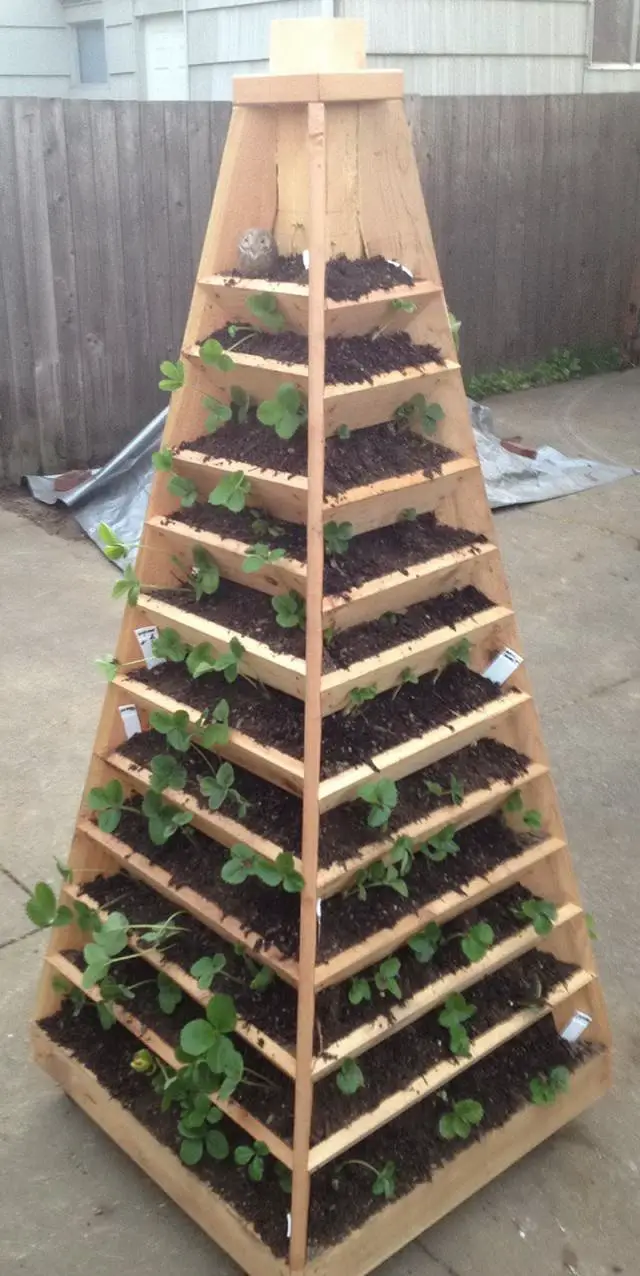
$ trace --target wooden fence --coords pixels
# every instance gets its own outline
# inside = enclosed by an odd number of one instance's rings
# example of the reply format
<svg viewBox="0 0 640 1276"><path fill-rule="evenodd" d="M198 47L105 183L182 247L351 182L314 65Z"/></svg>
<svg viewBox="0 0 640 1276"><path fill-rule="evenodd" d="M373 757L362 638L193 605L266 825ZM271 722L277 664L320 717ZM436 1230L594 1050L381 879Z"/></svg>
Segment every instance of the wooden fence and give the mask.
<svg viewBox="0 0 640 1276"><path fill-rule="evenodd" d="M0 477L14 481L26 472L51 471L103 461L155 414L166 400L157 389L158 361L174 353L180 340L229 117L229 106L218 103L155 103L2 99L0 103ZM640 94L536 98L492 97L408 99L408 106L450 308L463 320L463 362L468 373L521 362L563 344L596 343L617 339L639 243Z"/></svg>

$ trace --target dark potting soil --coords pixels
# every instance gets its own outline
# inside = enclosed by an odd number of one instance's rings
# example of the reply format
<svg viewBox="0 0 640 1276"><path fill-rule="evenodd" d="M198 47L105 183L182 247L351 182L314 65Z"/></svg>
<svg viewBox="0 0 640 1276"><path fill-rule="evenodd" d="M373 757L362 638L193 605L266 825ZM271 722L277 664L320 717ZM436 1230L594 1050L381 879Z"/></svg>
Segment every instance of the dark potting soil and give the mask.
<svg viewBox="0 0 640 1276"><path fill-rule="evenodd" d="M485 738L455 754L455 759L449 758L422 769L397 783L398 803L391 816L384 836L366 827L366 809L357 801L344 804L320 816L319 862L321 869L345 861L363 846L387 838L390 834L450 803L447 793L453 773L462 785L466 796L499 780L513 782L526 771L529 761L524 755L490 738ZM235 765L235 787L249 804L248 811L240 823L295 855L300 855L302 831L302 805L301 800ZM140 767L148 767L154 756L174 752L167 748L165 738L152 730L136 735L119 747L118 752ZM206 772L202 759L191 753L175 755L188 772L185 790L205 811L209 808L200 791L198 777ZM427 781L438 784L446 791L440 796L430 793L425 785ZM223 807L223 814L237 818L233 804ZM212 765L217 765L219 760L212 756Z"/></svg>
<svg viewBox="0 0 640 1276"><path fill-rule="evenodd" d="M421 473L428 478L439 473L446 462L456 459L457 454L447 447L420 437L412 431L394 422L388 422L355 431L345 440L333 435L325 441L324 497L338 496L347 490L405 474ZM306 431L301 429L292 439L284 440L258 421L252 410L245 424L227 423L214 434L208 434L179 446L176 451L195 450L212 459L226 459L289 475L307 476L308 439ZM336 519L340 514L339 506L336 510Z"/></svg>
<svg viewBox="0 0 640 1276"><path fill-rule="evenodd" d="M403 1196L419 1183L428 1181L436 1169L504 1123L529 1101L529 1081L539 1073L563 1064L573 1072L593 1051L593 1046L569 1045L560 1039L549 1015L447 1085L446 1098L436 1093L357 1145L357 1160L377 1166L392 1160L396 1167L396 1195ZM177 1152L180 1140L175 1113L162 1114L148 1078L131 1070L132 1037L118 1024L107 1032L101 1031L90 1007L77 1014L67 1001L59 1012L40 1023L50 1039L71 1052L113 1097L163 1144ZM384 1199L371 1196L371 1173L361 1165L346 1164L348 1156L313 1175L310 1220L310 1242L316 1251L333 1245L385 1205ZM264 1181L257 1185L229 1161L214 1162L207 1158L191 1171L243 1214L277 1256L286 1254L286 1215L290 1202L277 1183L273 1159L268 1157ZM464 1098L479 1100L484 1110L482 1125L473 1128L465 1144L443 1141L438 1133L439 1118L452 1103ZM221 1125L233 1148L249 1140L226 1117Z"/></svg>
<svg viewBox="0 0 640 1276"><path fill-rule="evenodd" d="M297 1011L297 1000L294 988L277 978L262 992L250 989L245 960L233 947L186 912L179 915L181 930L163 949L163 955L187 972L200 957L222 953L226 960L225 970L216 978L215 989L233 996L240 1016L289 1050L295 1050ZM373 982L376 965L360 972L372 985L372 1001L353 1005L349 1000L349 981L319 992L316 1002L316 1054L330 1053L330 1047L353 1030L374 1021L378 1016L386 1016L420 991L466 963L455 940L461 933L462 921L458 918L442 926L443 942L429 964L419 963L408 946L398 949L395 954L401 960L400 983L403 997L398 1001L378 991ZM132 924L145 925L161 922L171 916L172 908L150 888L121 872L107 878L99 877L85 886L85 892L101 909L122 911ZM523 929L523 921L514 911L524 900L532 898L531 891L516 885L463 914L465 927L486 921L492 928L497 943Z"/></svg>
<svg viewBox="0 0 640 1276"><path fill-rule="evenodd" d="M351 541L346 555L325 558L324 573L324 594L341 595L369 581L393 572L404 572L411 566L457 550L486 543L486 537L462 528L453 528L439 522L433 513L427 513L414 520L406 520L356 536ZM248 510L236 515L206 503L198 503L190 509L178 512L173 519L198 531L208 531L242 541L251 546L259 538L252 528L252 515ZM306 529L289 523L272 541L272 545L286 549L288 556L304 564L306 560ZM219 591L205 601L217 609L223 600Z"/></svg>
<svg viewBox="0 0 640 1276"><path fill-rule="evenodd" d="M344 1164L352 1158L380 1168L389 1160L396 1165L396 1197L402 1197L419 1184L429 1181L435 1171L493 1130L500 1128L518 1111L530 1102L529 1082L535 1076L556 1066L564 1066L573 1072L595 1052L590 1045L567 1045L558 1035L552 1016L548 1016L447 1084L446 1092L438 1092L361 1142L339 1162L334 1162L313 1175L309 1235L312 1252L336 1243L385 1206L385 1200L371 1195L371 1172L361 1165ZM440 1117L461 1099L473 1099L483 1104L484 1116L481 1125L473 1128L466 1142L443 1140L437 1131Z"/></svg>
<svg viewBox="0 0 640 1276"><path fill-rule="evenodd" d="M451 1057L448 1032L438 1024L440 1007L402 1030L401 1051L395 1036L372 1048L359 1058L366 1084L353 1095L344 1095L337 1086L335 1074L317 1083L314 1089L312 1140L314 1145L346 1126L362 1114L373 1111L388 1096L418 1081L427 1070ZM477 1011L466 1027L471 1041L519 1011L534 1005L542 1007L551 990L568 979L577 967L535 950L466 991L466 999ZM244 1057L246 1083L239 1086L235 1097L256 1117L287 1142L293 1138L293 1083L242 1038L233 1041ZM143 960L129 962L118 969L119 980L134 991L134 1001L125 1004L147 1029L157 1032L170 1047L177 1048L183 1026L202 1015L201 1008L185 995L171 1014L164 1013L158 1005L157 980ZM67 954L81 969L85 967L80 953Z"/></svg>
<svg viewBox="0 0 640 1276"><path fill-rule="evenodd" d="M323 669L325 673L347 668L356 663L403 644L418 640L441 628L454 628L463 620L494 606L492 600L471 585L413 605L402 612L390 612L375 620L337 632L323 650ZM262 642L273 651L305 660L305 633L300 629L284 629L278 624L270 595L224 580L214 594L197 601L193 595L181 595L181 608L230 628L242 638L249 637ZM164 601L176 601L171 592L158 591L157 596Z"/></svg>
<svg viewBox="0 0 640 1276"><path fill-rule="evenodd" d="M326 961L379 931L388 928L450 891L461 891L473 878L486 876L496 866L519 855L534 839L529 835L518 835L499 818L491 816L457 832L458 853L437 864L418 854L407 880L409 899L387 888L370 890L363 901L357 894L335 895L322 902L322 922L318 939L318 962ZM179 831L163 846L155 846L148 836L146 820L128 810L124 812L116 835L125 845L168 873L173 887L189 887L220 908L224 916L235 917L244 932L260 936L256 952L272 945L287 957L297 959L299 934L299 900L297 895L269 887L253 876L240 886L225 883L220 874L228 852L213 839L191 829L187 835Z"/></svg>
<svg viewBox="0 0 640 1276"><path fill-rule="evenodd" d="M375 339L371 336L328 337L325 344L325 381L327 385L344 385L371 382L375 376L431 364L444 365L445 361L440 350L431 344L416 344L407 331L386 332ZM241 332L232 335L226 326L213 332L204 340L213 339L232 353L255 356L287 365L306 365L308 361L308 341L305 335L287 331L276 333L256 331L247 335Z"/></svg>
<svg viewBox="0 0 640 1276"><path fill-rule="evenodd" d="M326 296L334 301L356 300L372 291L393 289L399 286L413 286L413 277L399 265L393 263L378 255L367 258L350 259L342 254L326 262L325 279ZM279 256L273 268L261 277L276 282L293 283L308 286L308 271L305 267L302 254L294 254L287 256ZM230 278L243 278L242 273L235 270L230 273Z"/></svg>
<svg viewBox="0 0 640 1276"><path fill-rule="evenodd" d="M326 778L366 762L393 746L414 739L439 726L451 725L456 718L478 709L506 694L502 689L459 662L441 672L424 675L417 684L404 684L397 694L392 691L382 693L350 715L339 713L327 716L323 722L321 777ZM229 702L231 727L247 734L261 744L278 749L297 759L303 758L304 707L302 702L262 684L252 685L241 678L229 686L221 674L211 673L193 681L185 665L167 664L151 669L132 670L130 678L202 713L222 698Z"/></svg>

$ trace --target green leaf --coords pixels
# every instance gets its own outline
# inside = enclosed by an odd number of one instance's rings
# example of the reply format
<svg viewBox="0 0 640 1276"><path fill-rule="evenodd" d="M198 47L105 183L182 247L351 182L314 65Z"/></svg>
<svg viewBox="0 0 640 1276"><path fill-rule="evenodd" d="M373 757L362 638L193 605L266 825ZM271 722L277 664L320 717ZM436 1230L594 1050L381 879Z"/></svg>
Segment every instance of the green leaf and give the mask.
<svg viewBox="0 0 640 1276"><path fill-rule="evenodd" d="M306 617L306 611L304 599L294 590L288 593L272 597L271 604L275 612L277 624L286 629L299 627L304 630Z"/></svg>
<svg viewBox="0 0 640 1276"><path fill-rule="evenodd" d="M183 1027L180 1034L180 1045L186 1054L195 1057L202 1056L210 1050L216 1039L216 1032L210 1022L206 1019L198 1019L190 1022Z"/></svg>
<svg viewBox="0 0 640 1276"><path fill-rule="evenodd" d="M364 1002L370 1002L372 999L372 992L368 980L363 977L352 978L348 996L350 1003L354 1005L358 1005Z"/></svg>
<svg viewBox="0 0 640 1276"><path fill-rule="evenodd" d="M432 960L442 941L442 932L440 926L435 922L430 922L424 929L408 941L408 945L419 963L425 964Z"/></svg>
<svg viewBox="0 0 640 1276"><path fill-rule="evenodd" d="M275 978L275 972L264 965L253 978L250 983L250 988L254 991L262 992L274 982Z"/></svg>
<svg viewBox="0 0 640 1276"><path fill-rule="evenodd" d="M170 447L164 447L152 454L152 464L154 469L158 472L171 472L173 465L173 453Z"/></svg>
<svg viewBox="0 0 640 1276"><path fill-rule="evenodd" d="M230 512L239 513L245 508L246 499L251 490L251 482L243 471L229 473L221 480L210 494L208 500L213 506L225 506Z"/></svg>
<svg viewBox="0 0 640 1276"><path fill-rule="evenodd" d="M112 682L119 673L119 663L114 656L104 656L106 657L96 659L95 663L102 671L105 675L108 682Z"/></svg>
<svg viewBox="0 0 640 1276"><path fill-rule="evenodd" d="M155 710L150 713L149 718L150 725L160 733L166 736L168 744L180 752L186 752L190 745L193 729L188 713L183 710L179 710L174 713L169 713L163 710Z"/></svg>
<svg viewBox="0 0 640 1276"><path fill-rule="evenodd" d="M246 301L247 307L252 314L256 318L271 332L281 332L285 327L285 318L279 309L276 294L264 293L249 296Z"/></svg>
<svg viewBox="0 0 640 1276"><path fill-rule="evenodd" d="M112 1007L104 1002L97 1002L96 1009L101 1027L106 1031L113 1027L117 1021L116 1016Z"/></svg>
<svg viewBox="0 0 640 1276"><path fill-rule="evenodd" d="M159 972L157 976L158 998L158 1004L163 1013L171 1015L183 999L183 994L178 985L163 972Z"/></svg>
<svg viewBox="0 0 640 1276"><path fill-rule="evenodd" d="M106 522L100 522L97 529L98 537L106 557L112 561L117 561L127 556L128 548L126 544L122 541Z"/></svg>
<svg viewBox="0 0 640 1276"><path fill-rule="evenodd" d="M216 1130L209 1130L205 1137L205 1147L208 1154L213 1159L219 1161L224 1160L229 1156L230 1148L227 1137L220 1131Z"/></svg>
<svg viewBox="0 0 640 1276"><path fill-rule="evenodd" d="M157 637L152 640L152 654L159 659L164 659L176 663L180 663L184 660L188 650L187 646L180 637L176 630L169 628L160 629Z"/></svg>
<svg viewBox="0 0 640 1276"><path fill-rule="evenodd" d="M217 954L212 957L208 956L201 957L190 967L190 974L198 981L198 987L203 990L207 990L211 988L215 978L226 967L226 958L221 954Z"/></svg>
<svg viewBox="0 0 640 1276"><path fill-rule="evenodd" d="M376 1176L371 1189L374 1196L384 1196L386 1200L394 1199L396 1188L396 1168L394 1162L387 1162Z"/></svg>
<svg viewBox="0 0 640 1276"><path fill-rule="evenodd" d="M461 941L461 949L469 962L474 963L484 958L494 941L494 932L491 926L485 922L481 922L471 926Z"/></svg>
<svg viewBox="0 0 640 1276"><path fill-rule="evenodd" d="M450 776L450 793L452 801L454 805L462 805L464 798L464 785L453 775Z"/></svg>
<svg viewBox="0 0 640 1276"><path fill-rule="evenodd" d="M336 1076L336 1083L338 1088L343 1094L348 1095L356 1093L364 1084L364 1076L361 1069L355 1060L346 1058Z"/></svg>
<svg viewBox="0 0 640 1276"><path fill-rule="evenodd" d="M534 831L540 830L542 827L542 816L539 810L533 809L524 811L523 816L523 822L526 827Z"/></svg>
<svg viewBox="0 0 640 1276"><path fill-rule="evenodd" d="M408 300L398 299L393 299L390 303L390 308L394 311L399 311L414 314L417 309L416 303Z"/></svg>
<svg viewBox="0 0 640 1276"><path fill-rule="evenodd" d="M179 1152L180 1160L186 1165L191 1167L197 1164L201 1161L204 1151L205 1144L203 1139L197 1138L188 1138L181 1141Z"/></svg>
<svg viewBox="0 0 640 1276"><path fill-rule="evenodd" d="M248 1177L254 1182L262 1182L264 1175L264 1162L263 1157L255 1156L248 1165Z"/></svg>
<svg viewBox="0 0 640 1276"><path fill-rule="evenodd" d="M330 555L342 555L346 554L351 540L354 534L354 529L352 524L348 522L337 523L333 521L328 523L324 527L324 540L326 549Z"/></svg>
<svg viewBox="0 0 640 1276"><path fill-rule="evenodd" d="M164 391L171 392L178 390L184 385L185 373L184 366L181 361L173 362L167 360L160 363L160 370L163 376L159 383L159 388Z"/></svg>
<svg viewBox="0 0 640 1276"><path fill-rule="evenodd" d="M234 1003L232 998L226 994L215 994L209 1002L206 1011L207 1021L216 1031L225 1034L234 1031L236 1024L237 1017Z"/></svg>
<svg viewBox="0 0 640 1276"><path fill-rule="evenodd" d="M221 581L221 575L217 565L208 552L199 545L194 549L193 560L194 565L188 583L193 584L196 600L200 601L201 597L215 593Z"/></svg>
<svg viewBox="0 0 640 1276"><path fill-rule="evenodd" d="M524 806L522 795L518 789L508 796L503 805L503 810L507 813L516 813L522 811Z"/></svg>
<svg viewBox="0 0 640 1276"><path fill-rule="evenodd" d="M195 504L198 497L198 489L193 481L178 474L173 474L168 484L168 491L179 499L182 507L187 508L191 507Z"/></svg>
<svg viewBox="0 0 640 1276"><path fill-rule="evenodd" d="M231 387L230 395L235 419L238 424L243 424L246 422L251 402L250 397L244 388L236 385Z"/></svg>
<svg viewBox="0 0 640 1276"><path fill-rule="evenodd" d="M247 1166L253 1158L254 1154L253 1148L245 1145L238 1145L234 1151L234 1161L237 1166Z"/></svg>
<svg viewBox="0 0 640 1276"><path fill-rule="evenodd" d="M43 929L53 925L56 916L57 908L56 897L51 887L43 882L38 882L25 906L25 910L30 921L36 926Z"/></svg>
<svg viewBox="0 0 640 1276"><path fill-rule="evenodd" d="M261 423L274 429L277 436L286 440L291 439L300 427L307 423L307 404L293 383L284 383L279 386L275 399L263 401L257 408L257 418Z"/></svg>
<svg viewBox="0 0 640 1276"><path fill-rule="evenodd" d="M113 586L112 593L112 597L117 598L125 597L128 605L134 607L138 604L141 588L141 584L136 575L133 567L129 565L125 569L120 580Z"/></svg>
<svg viewBox="0 0 640 1276"><path fill-rule="evenodd" d="M203 642L194 647L187 657L186 662L187 669L193 678L196 679L207 674L215 671L217 658L215 651L209 642Z"/></svg>
<svg viewBox="0 0 640 1276"><path fill-rule="evenodd" d="M228 371L235 366L234 361L224 350L220 342L215 339L209 338L201 344L199 349L200 357L203 363L208 366L215 366L221 371Z"/></svg>
<svg viewBox="0 0 640 1276"><path fill-rule="evenodd" d="M119 780L111 780L101 788L92 788L89 792L87 801L90 809L96 811L101 811L116 807L122 806L124 802L124 790Z"/></svg>
<svg viewBox="0 0 640 1276"><path fill-rule="evenodd" d="M233 414L231 408L217 399L211 396L204 396L203 402L208 414L205 420L204 426L206 433L215 433L222 425L230 420Z"/></svg>
<svg viewBox="0 0 640 1276"><path fill-rule="evenodd" d="M178 762L172 755L158 755L151 759L150 767L151 777L151 789L157 793L161 793L168 788L175 790L184 790L187 780L187 773L185 767Z"/></svg>

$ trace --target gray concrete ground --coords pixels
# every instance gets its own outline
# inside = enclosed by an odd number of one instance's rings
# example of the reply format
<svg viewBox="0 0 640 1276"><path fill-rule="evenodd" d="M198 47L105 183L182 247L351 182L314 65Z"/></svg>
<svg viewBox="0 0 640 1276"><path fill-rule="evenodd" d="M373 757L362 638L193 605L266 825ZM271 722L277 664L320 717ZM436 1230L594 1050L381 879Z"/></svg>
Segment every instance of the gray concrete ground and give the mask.
<svg viewBox="0 0 640 1276"><path fill-rule="evenodd" d="M637 830L640 824L637 741L640 704L639 588L640 580L640 477L586 494L498 515L499 532L584 893L597 918L600 934L599 957L618 1047L614 1093L383 1267L383 1276L606 1276L640 1273L640 1026L637 991L640 971L637 916L640 882ZM99 1276L117 1276L131 1266L141 1276L230 1276L237 1270L26 1058L26 1024L44 945L22 912L27 889L40 874L52 878L52 856L65 855L103 692L91 658L112 648L121 608L109 598L113 569L57 516L25 517L28 503L11 501L0 513L3 678L0 880L0 1202L0 1270L3 1276L77 1276L89 1269ZM496 399L493 405L501 433L640 466L640 371Z"/></svg>

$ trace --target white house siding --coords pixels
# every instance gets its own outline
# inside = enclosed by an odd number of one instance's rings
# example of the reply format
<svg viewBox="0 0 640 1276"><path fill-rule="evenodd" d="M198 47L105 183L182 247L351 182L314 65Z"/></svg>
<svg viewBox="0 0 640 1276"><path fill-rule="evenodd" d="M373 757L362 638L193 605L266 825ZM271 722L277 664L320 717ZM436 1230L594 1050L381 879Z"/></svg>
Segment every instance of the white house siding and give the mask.
<svg viewBox="0 0 640 1276"><path fill-rule="evenodd" d="M4 0L0 5L0 96L33 95L67 95L70 79L68 48L68 34L59 0Z"/></svg>

